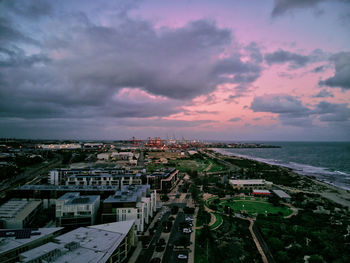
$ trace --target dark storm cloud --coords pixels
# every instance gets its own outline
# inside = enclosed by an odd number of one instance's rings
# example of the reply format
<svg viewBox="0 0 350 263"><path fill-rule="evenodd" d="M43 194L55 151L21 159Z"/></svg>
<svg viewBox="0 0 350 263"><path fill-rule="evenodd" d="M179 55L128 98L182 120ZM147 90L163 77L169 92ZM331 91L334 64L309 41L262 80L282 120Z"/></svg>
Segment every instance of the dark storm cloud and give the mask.
<svg viewBox="0 0 350 263"><path fill-rule="evenodd" d="M251 59L256 62L259 63L261 63L263 61L263 57L259 47L258 47L257 43L253 42L251 42L247 47L246 45L245 49L249 54Z"/></svg>
<svg viewBox="0 0 350 263"><path fill-rule="evenodd" d="M32 38L27 36L21 32L16 29L14 24L10 19L0 16L0 46L2 47L7 46L13 42L24 43L26 43L36 45L38 44L38 41L37 41Z"/></svg>
<svg viewBox="0 0 350 263"><path fill-rule="evenodd" d="M295 69L306 66L307 65L311 63L327 60L329 56L330 55L326 53L319 49L317 49L312 52L308 55L300 55L300 54L279 49L280 50L278 50L274 52L265 54L264 58L267 63L267 64L271 65L276 64L280 64L289 63L289 68L291 69Z"/></svg>
<svg viewBox="0 0 350 263"><path fill-rule="evenodd" d="M320 120L326 122L345 122L350 120L350 108L348 108L347 104L341 104L331 103L324 101L323 101L316 105L316 106L313 112L315 114L320 114Z"/></svg>
<svg viewBox="0 0 350 263"><path fill-rule="evenodd" d="M249 62L243 62L239 56L232 56L232 57L220 60L216 64L213 69L213 75L218 77L224 81L222 82L240 83L244 84L245 83L250 83L256 80L260 75L262 70L261 66L255 63Z"/></svg>
<svg viewBox="0 0 350 263"><path fill-rule="evenodd" d="M247 47L251 55L251 60L243 62L239 53L233 53L228 59L217 59L226 47L232 44L232 35L229 29L218 27L213 21L203 20L193 21L179 28L167 28L155 29L154 25L146 20L130 18L127 14L130 7L122 7L112 24L102 25L82 10L75 10L72 4L72 10L59 12L48 6L36 7L33 1L13 3L3 0L0 4L8 11L0 21L1 43L7 43L0 48L0 94L2 101L0 108L0 116L31 118L83 118L103 116L118 118L137 117L166 116L183 111L182 107L194 97L214 91L218 84L227 83L249 84L257 79L261 73L258 45L253 43ZM144 91L151 95L161 96L167 100L144 100L127 98L118 98L118 93L124 88ZM27 32L9 21L15 16L20 17L17 22L31 21L34 16L46 17L39 23L30 24L40 26L40 30L29 29L40 34L31 33L29 38ZM28 50L28 45L34 44L36 48Z"/></svg>
<svg viewBox="0 0 350 263"><path fill-rule="evenodd" d="M39 64L41 63L45 64L50 62L50 58L46 55L42 54L36 54L27 56L23 50L16 47L12 47L12 49L4 48L0 47L0 68L3 67L29 67L35 64Z"/></svg>
<svg viewBox="0 0 350 263"><path fill-rule="evenodd" d="M312 97L317 98L323 98L330 97L334 97L333 93L332 93L325 89L321 90L321 91Z"/></svg>
<svg viewBox="0 0 350 263"><path fill-rule="evenodd" d="M323 101L315 105L313 108L304 106L300 100L292 96L288 95L271 94L258 97L255 97L250 107L255 112L266 112L278 114L278 118L282 124L294 126L312 126L312 118L318 118L322 122L332 123L333 122L348 122L350 119L350 109L347 104L343 103L344 104L331 103Z"/></svg>
<svg viewBox="0 0 350 263"><path fill-rule="evenodd" d="M317 73L324 72L325 71L327 67L324 65L316 67L312 70L313 73Z"/></svg>
<svg viewBox="0 0 350 263"><path fill-rule="evenodd" d="M302 67L306 65L306 64L310 62L310 58L308 56L300 55L299 54L286 51L279 49L281 50L275 51L276 52L266 54L265 57L266 62L270 65L275 64L279 64L290 63L291 67L294 68Z"/></svg>
<svg viewBox="0 0 350 263"><path fill-rule="evenodd" d="M272 12L272 16L275 17L283 14L291 10L305 8L312 8L317 7L319 3L326 2L342 2L349 3L349 1L347 0L275 0L274 7Z"/></svg>
<svg viewBox="0 0 350 263"><path fill-rule="evenodd" d="M289 117L296 117L305 116L309 114L309 109L303 105L301 101L292 96L283 94L279 95L266 95L258 97L255 97L250 107L254 112L267 112L281 114L285 115Z"/></svg>
<svg viewBox="0 0 350 263"><path fill-rule="evenodd" d="M350 89L350 52L342 52L332 56L330 59L333 64L334 64L335 70L334 76L331 77L323 81L320 81L320 85L325 85L331 87L337 87L346 90Z"/></svg>
<svg viewBox="0 0 350 263"><path fill-rule="evenodd" d="M21 16L32 19L38 19L39 17L48 15L51 13L52 9L48 1L42 0L1 0L0 3L0 9L6 10L15 14Z"/></svg>
<svg viewBox="0 0 350 263"><path fill-rule="evenodd" d="M238 117L235 117L228 120L231 122L237 122L241 120L242 120L242 119Z"/></svg>

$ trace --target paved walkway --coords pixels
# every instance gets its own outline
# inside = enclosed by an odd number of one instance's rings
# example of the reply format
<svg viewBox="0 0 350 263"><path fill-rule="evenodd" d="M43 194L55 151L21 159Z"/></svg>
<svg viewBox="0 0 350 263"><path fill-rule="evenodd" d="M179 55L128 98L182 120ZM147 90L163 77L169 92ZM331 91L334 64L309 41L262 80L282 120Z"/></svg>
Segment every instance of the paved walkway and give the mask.
<svg viewBox="0 0 350 263"><path fill-rule="evenodd" d="M290 215L284 217L285 219L292 218L290 217L294 216L298 214L298 209L294 207L294 206L289 203L282 203L285 205L291 208L292 212Z"/></svg>
<svg viewBox="0 0 350 263"><path fill-rule="evenodd" d="M249 230L252 236L254 243L255 243L259 253L260 253L261 257L262 257L262 261L265 263L268 263L267 257L266 256L253 230L254 220L250 218L245 220L249 220L250 224L249 226ZM242 217L241 219L243 219Z"/></svg>

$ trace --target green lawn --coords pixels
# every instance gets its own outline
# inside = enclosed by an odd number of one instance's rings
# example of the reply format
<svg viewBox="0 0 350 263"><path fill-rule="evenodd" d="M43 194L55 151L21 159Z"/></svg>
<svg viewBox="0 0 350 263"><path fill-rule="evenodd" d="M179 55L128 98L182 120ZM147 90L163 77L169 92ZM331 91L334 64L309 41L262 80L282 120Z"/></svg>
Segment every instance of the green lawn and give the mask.
<svg viewBox="0 0 350 263"><path fill-rule="evenodd" d="M214 224L209 227L212 229L214 229L218 226L222 224L223 219L221 215L216 213L214 213L214 215L216 218L216 220Z"/></svg>
<svg viewBox="0 0 350 263"><path fill-rule="evenodd" d="M209 172L216 172L223 171L227 170L225 166L223 166L220 164L216 162L212 161L211 162L212 166L211 167L208 171Z"/></svg>
<svg viewBox="0 0 350 263"><path fill-rule="evenodd" d="M286 216L292 213L292 212L289 207L283 206L275 206L268 202L263 200L264 199L259 199L257 200L241 200L225 201L220 203L221 205L226 206L226 205L230 206L233 211L236 212L245 211L250 215L248 216L253 216L256 214L269 214L267 213L277 214L280 212L285 216Z"/></svg>
<svg viewBox="0 0 350 263"><path fill-rule="evenodd" d="M275 206L270 203L263 198L243 197L235 197L230 200L224 200L219 203L219 211L223 211L221 207L230 206L233 211L238 213L242 211L246 211L249 216L254 216L257 214L278 214L280 211L284 217L292 213L291 209L286 206ZM205 205L207 206L218 197L212 197L205 201Z"/></svg>
<svg viewBox="0 0 350 263"><path fill-rule="evenodd" d="M202 172L209 166L210 162L206 160L199 159L196 159L192 160L177 160L175 161L176 169L177 169L183 172L187 172L191 170L195 171Z"/></svg>

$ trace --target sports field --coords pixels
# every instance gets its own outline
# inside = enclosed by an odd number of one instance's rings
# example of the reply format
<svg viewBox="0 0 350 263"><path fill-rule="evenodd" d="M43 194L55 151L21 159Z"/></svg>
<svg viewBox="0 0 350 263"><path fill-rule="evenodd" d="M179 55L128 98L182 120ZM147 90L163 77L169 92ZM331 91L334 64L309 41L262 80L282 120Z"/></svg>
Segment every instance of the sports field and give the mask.
<svg viewBox="0 0 350 263"><path fill-rule="evenodd" d="M292 213L292 211L289 207L285 206L275 206L267 201L267 200L263 198L247 197L237 197L232 199L220 201L218 205L218 211L223 211L224 206L229 206L234 213L246 213L250 216L255 216L258 214L277 214L281 213L284 217ZM215 198L211 198L206 204L211 203Z"/></svg>
<svg viewBox="0 0 350 263"><path fill-rule="evenodd" d="M220 204L221 207L230 206L233 212L240 213L244 212L248 214L250 216L255 216L258 214L277 214L282 213L283 216L286 216L292 213L292 212L289 207L283 206L275 206L264 199L262 198L249 198L244 197L240 198L237 198L230 200L221 201Z"/></svg>

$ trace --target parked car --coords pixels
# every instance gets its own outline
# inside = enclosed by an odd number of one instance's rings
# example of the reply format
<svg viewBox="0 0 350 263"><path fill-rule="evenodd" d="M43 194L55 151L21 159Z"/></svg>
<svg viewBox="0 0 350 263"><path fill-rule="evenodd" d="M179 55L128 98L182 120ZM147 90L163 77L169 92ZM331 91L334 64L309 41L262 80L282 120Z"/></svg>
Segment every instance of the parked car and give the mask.
<svg viewBox="0 0 350 263"><path fill-rule="evenodd" d="M177 258L180 259L186 259L189 257L187 255L183 254L178 254Z"/></svg>
<svg viewBox="0 0 350 263"><path fill-rule="evenodd" d="M183 229L183 233L190 233L193 231L191 229L185 228Z"/></svg>

